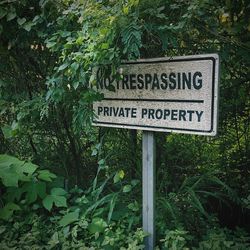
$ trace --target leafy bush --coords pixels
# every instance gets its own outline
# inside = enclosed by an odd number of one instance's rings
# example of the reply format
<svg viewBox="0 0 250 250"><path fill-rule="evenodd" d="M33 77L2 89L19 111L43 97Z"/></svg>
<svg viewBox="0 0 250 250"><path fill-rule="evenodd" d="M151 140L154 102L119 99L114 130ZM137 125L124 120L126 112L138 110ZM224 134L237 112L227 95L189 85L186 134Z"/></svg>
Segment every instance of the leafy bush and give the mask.
<svg viewBox="0 0 250 250"><path fill-rule="evenodd" d="M249 243L250 238L246 233L246 232L239 229L235 232L234 233L229 230L220 228L215 228L217 229L209 229L206 235L203 236L203 240L199 243L199 247L193 249L202 250L212 249L219 250L229 249L236 250L241 250L248 249L250 246L250 241Z"/></svg>
<svg viewBox="0 0 250 250"><path fill-rule="evenodd" d="M162 249L176 250L180 249L187 250L190 248L186 247L187 245L187 240L190 240L192 237L188 235L188 231L178 230L177 229L173 231L167 231L164 239L159 240L162 242L163 242L161 250Z"/></svg>
<svg viewBox="0 0 250 250"><path fill-rule="evenodd" d="M58 187L50 188L49 184L52 180L56 178L56 175L52 173L48 170L40 170L38 166L30 162L22 161L14 157L7 155L0 155L0 177L1 181L0 185L3 195L1 199L3 207L0 210L0 218L6 220L10 219L13 213L22 209L26 209L33 204L39 205L43 205L46 209L50 211L54 203L55 207L66 207L66 197L65 199L66 192L62 188ZM48 193L50 190L50 194Z"/></svg>
<svg viewBox="0 0 250 250"><path fill-rule="evenodd" d="M48 185L56 176L47 170L39 170L39 167L29 162L21 161L14 157L6 155L0 155L1 178L6 187L2 189L4 193L3 198L4 206L0 211L0 218L6 222L0 224L0 233L2 240L0 244L2 250L21 246L21 249L31 248L34 249L91 249L91 247L98 249L143 249L143 240L146 235L139 227L140 217L138 213L139 208L137 202L130 202L125 197L137 183L135 181L130 184L122 185L121 181L124 176L124 172L120 171L99 183L97 179L101 171L105 170L105 161L100 159L98 173L91 187L85 191L77 187L70 189L68 193L62 187L55 187ZM108 181L114 184L118 189L116 192L107 192ZM14 175L17 180L13 183L12 178L8 171Z"/></svg>
<svg viewBox="0 0 250 250"><path fill-rule="evenodd" d="M160 240L162 244L160 249L179 250L190 250L188 249L197 250L216 250L233 249L238 250L248 249L250 246L249 237L245 231L241 229L239 229L234 232L230 231L230 230L217 227L212 229L210 228L205 232L200 241L197 245L192 243L193 238L188 231L185 231L181 229L171 230L166 231L165 238Z"/></svg>

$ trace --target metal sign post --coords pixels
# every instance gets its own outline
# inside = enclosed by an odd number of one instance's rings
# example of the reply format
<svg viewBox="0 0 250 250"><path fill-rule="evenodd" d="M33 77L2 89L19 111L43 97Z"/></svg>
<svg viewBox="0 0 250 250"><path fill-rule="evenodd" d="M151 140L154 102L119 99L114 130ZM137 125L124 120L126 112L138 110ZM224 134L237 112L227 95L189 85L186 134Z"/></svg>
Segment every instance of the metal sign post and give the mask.
<svg viewBox="0 0 250 250"><path fill-rule="evenodd" d="M153 250L155 242L155 142L154 133L147 131L143 131L143 140L142 144L143 150L143 170L142 168L143 176L142 184L143 186L143 230L149 234L149 236L145 238L145 250Z"/></svg>

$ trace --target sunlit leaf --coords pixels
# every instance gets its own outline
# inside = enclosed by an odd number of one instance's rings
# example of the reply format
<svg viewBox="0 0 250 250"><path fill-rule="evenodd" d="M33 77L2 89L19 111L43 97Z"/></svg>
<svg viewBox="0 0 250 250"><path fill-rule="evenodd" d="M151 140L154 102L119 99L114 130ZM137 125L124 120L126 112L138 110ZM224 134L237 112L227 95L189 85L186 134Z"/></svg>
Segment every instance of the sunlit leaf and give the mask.
<svg viewBox="0 0 250 250"><path fill-rule="evenodd" d="M89 230L92 234L99 233L103 232L106 227L107 227L107 223L101 218L97 218L99 217L95 218L94 218L91 223L88 227Z"/></svg>
<svg viewBox="0 0 250 250"><path fill-rule="evenodd" d="M131 185L125 185L123 188L123 192L126 193L131 191L132 187Z"/></svg>

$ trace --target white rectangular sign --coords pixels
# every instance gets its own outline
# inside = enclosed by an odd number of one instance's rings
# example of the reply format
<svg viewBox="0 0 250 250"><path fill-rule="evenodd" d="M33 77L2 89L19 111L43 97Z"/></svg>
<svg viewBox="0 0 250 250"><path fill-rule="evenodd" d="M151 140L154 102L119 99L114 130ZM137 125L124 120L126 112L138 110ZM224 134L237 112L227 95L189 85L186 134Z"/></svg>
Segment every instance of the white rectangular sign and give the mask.
<svg viewBox="0 0 250 250"><path fill-rule="evenodd" d="M119 70L120 74L119 79L110 77L104 78L97 77L97 88L99 92L104 94L104 99L99 102L95 102L93 106L97 118L93 122L94 125L100 126L124 128L158 131L173 132L216 136L217 130L218 96L218 87L219 59L217 54L208 54L206 55L185 56L179 57L149 59L127 62L122 64Z"/></svg>

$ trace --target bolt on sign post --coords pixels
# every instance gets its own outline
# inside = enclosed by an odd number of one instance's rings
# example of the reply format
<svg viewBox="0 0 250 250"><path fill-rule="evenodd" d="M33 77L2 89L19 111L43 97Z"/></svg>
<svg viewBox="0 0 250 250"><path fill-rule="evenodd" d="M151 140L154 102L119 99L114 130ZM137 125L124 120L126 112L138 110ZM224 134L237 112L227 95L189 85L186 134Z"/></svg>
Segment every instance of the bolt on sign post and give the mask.
<svg viewBox="0 0 250 250"><path fill-rule="evenodd" d="M154 195L155 183L154 179L155 165L155 161L154 136L152 131L171 132L201 135L215 136L217 132L218 114L218 94L219 58L217 54L208 54L204 55L200 55L164 58L146 59L135 61L123 62L118 70L120 77L101 77L100 70L96 71L97 82L96 87L98 91L104 95L104 100L93 103L93 108L97 117L93 120L93 125L119 128L138 129L143 130L143 228L150 234L145 241L146 249L153 249L154 241Z"/></svg>

